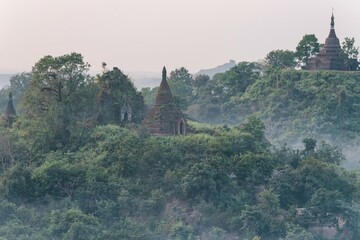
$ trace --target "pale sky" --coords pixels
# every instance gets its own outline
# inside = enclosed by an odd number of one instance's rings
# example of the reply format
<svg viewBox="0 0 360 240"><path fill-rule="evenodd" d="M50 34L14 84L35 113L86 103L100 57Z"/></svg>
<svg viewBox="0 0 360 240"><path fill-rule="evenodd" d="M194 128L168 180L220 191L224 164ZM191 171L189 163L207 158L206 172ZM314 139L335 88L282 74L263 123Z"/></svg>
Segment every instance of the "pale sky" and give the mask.
<svg viewBox="0 0 360 240"><path fill-rule="evenodd" d="M0 73L30 71L35 62L45 55L58 56L73 52L80 52L86 61L92 65L92 71L100 72L102 62L107 62L109 69L115 66L124 71L145 71L160 72L164 65L170 70L184 66L192 72L196 72L201 69L215 67L232 59L236 61L254 61L264 58L270 50L281 49L294 50L304 34L314 33L323 43L330 29L331 10L334 6L335 24L336 33L342 42L345 37L355 37L355 44L360 47L360 0L0 0Z"/></svg>

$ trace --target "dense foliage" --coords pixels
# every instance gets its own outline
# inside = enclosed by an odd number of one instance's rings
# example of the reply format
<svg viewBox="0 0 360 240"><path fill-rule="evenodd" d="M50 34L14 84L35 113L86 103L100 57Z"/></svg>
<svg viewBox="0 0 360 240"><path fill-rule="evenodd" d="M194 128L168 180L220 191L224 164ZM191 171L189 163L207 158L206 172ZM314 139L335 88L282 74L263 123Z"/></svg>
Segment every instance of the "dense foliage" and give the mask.
<svg viewBox="0 0 360 240"><path fill-rule="evenodd" d="M22 110L11 128L0 127L0 239L177 239L287 239L322 239L330 235L335 239L360 239L360 173L356 171L349 172L340 166L345 158L340 149L321 140L320 134L338 135L348 139L355 138L359 130L359 74L355 72L313 72L273 69L279 59L287 69L294 66L291 52L278 50L269 54L267 64L242 62L227 72L210 78L205 75L191 76L184 67L171 72L169 81L178 104L194 118L214 123L230 123L231 125L210 125L189 121L188 136L151 137L139 124L145 110L145 102L150 103L156 90L143 89L144 99L129 80L117 67L107 71L105 63L103 73L94 78L88 75L89 66L80 55L75 53L58 57L46 56L36 63L31 73L18 75L12 79L11 90L18 96L15 100L16 107L21 102ZM283 145L277 148L269 140L284 138L290 135L303 142L303 147L294 150ZM132 107L133 121L123 123L120 113L124 105ZM299 139L300 134L311 137Z"/></svg>
<svg viewBox="0 0 360 240"><path fill-rule="evenodd" d="M337 235L358 239L359 211L357 203L360 199L359 174L347 172L338 166L343 157L340 150L324 143L317 145L315 140L307 139L305 150L295 151L285 148L273 152L264 137L263 125L257 118L251 118L241 127L217 127L194 123L190 124L193 134L183 137L155 137L146 135L139 130L112 125L98 126L91 131L90 136L76 151L50 151L39 153L30 163L21 145L26 139L20 139L18 129L3 129L2 146L2 164L0 178L1 197L0 208L0 237L7 239L196 239L200 237L207 239L226 239L230 237L237 239L251 239L257 235L265 239L277 239L281 237L288 239L297 231L313 240L317 233L315 227L321 227L327 230L329 226L338 227ZM345 226L339 225L339 217L346 220Z"/></svg>
<svg viewBox="0 0 360 240"><path fill-rule="evenodd" d="M357 142L360 131L359 119L360 115L360 72L322 71L302 71L291 69L274 70L269 71L267 67L258 63L240 62L239 64L227 72L218 74L211 79L200 75L194 79L205 79L201 81L193 81L192 89L189 90L187 95L178 95L186 97L188 106L186 112L192 118L202 122L235 125L244 121L248 116L255 115L264 121L266 128L266 135L269 140L284 143L298 142L302 138L310 137L318 140L325 139L335 143L342 142ZM151 104L150 100L153 96L147 90L144 94L148 100L147 104ZM174 95L178 94L175 86Z"/></svg>

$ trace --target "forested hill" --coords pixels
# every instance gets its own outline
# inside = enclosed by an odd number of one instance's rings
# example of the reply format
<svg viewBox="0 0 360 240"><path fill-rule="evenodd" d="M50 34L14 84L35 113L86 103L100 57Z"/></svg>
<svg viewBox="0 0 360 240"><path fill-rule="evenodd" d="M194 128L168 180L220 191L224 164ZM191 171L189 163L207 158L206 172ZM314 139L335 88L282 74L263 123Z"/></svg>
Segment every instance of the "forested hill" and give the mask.
<svg viewBox="0 0 360 240"><path fill-rule="evenodd" d="M111 125L99 126L69 145L78 149L69 150L65 147L52 151L41 148L35 149L31 137L24 135L25 127L10 130L2 129L2 143L7 141L9 148L2 153L2 164L0 170L0 239L46 239L90 240L94 239L163 240L167 239L182 240L207 239L211 240L232 239L303 239L315 240L330 235L335 239L359 239L360 190L359 186L360 174L356 172L351 173L338 166L344 158L340 150L325 143L317 143L311 139L304 140L304 150L296 151L285 148L273 150L264 137L263 125L257 118L251 118L241 127L217 127L194 123L189 123L193 134L187 136L157 137L150 136L138 129L132 129Z"/></svg>
<svg viewBox="0 0 360 240"><path fill-rule="evenodd" d="M211 78L205 75L198 75L193 78L183 68L174 70L169 77L169 81L177 101L190 118L203 122L214 124L222 124L239 125L249 116L254 115L259 117L265 124L266 128L265 133L268 140L275 144L298 145L303 138L312 138L319 141L326 140L345 149L345 153L351 161L345 164L349 167L359 167L360 141L360 72L334 71L307 71L287 69L278 70L269 69L258 63L250 62L241 62L227 72L218 74ZM151 90L143 89L144 101L150 106L158 88Z"/></svg>
<svg viewBox="0 0 360 240"><path fill-rule="evenodd" d="M233 124L209 125L189 120L188 136L152 136L140 125L146 110L145 101L149 103L158 89L137 91L130 79L117 66L109 70L104 62L102 73L92 78L88 73L90 67L77 52L58 57L46 56L36 62L31 72L12 76L9 88L0 90L4 105L10 89L18 115L3 115L0 119L0 240L59 239L80 240L110 239L149 240L244 239L248 240L309 239L360 239L360 171L348 171L340 166L345 158L340 148L323 141L315 133L356 140L358 130L358 74L339 72L308 72L287 70L265 71L256 63L242 62L228 71L214 76L199 75L193 78L184 67L171 72L169 82L179 106L193 118L211 122ZM287 134L302 144L297 148L273 145L270 138L286 139ZM131 121L120 113L124 107L131 106ZM315 134L307 138L301 137L309 133Z"/></svg>
<svg viewBox="0 0 360 240"><path fill-rule="evenodd" d="M260 78L250 85L242 95L237 98L230 99L230 104L233 104L235 114L230 114L230 119L237 119L235 113L241 116L249 114L255 114L261 117L265 122L267 126L267 138L274 139L284 138L284 140L289 141L289 136L297 137L299 136L310 136L314 138L327 138L341 140L347 139L348 140L355 139L360 134L360 72L313 71L315 72L306 71L284 70ZM228 107L227 111L233 112Z"/></svg>
<svg viewBox="0 0 360 240"><path fill-rule="evenodd" d="M180 104L190 117L199 121L208 123L237 125L242 123L249 115L255 115L261 118L266 126L266 135L270 141L284 142L291 142L293 137L309 137L339 141L355 140L360 132L360 72L328 71L317 71L281 70L266 72L261 65L256 63L242 62L226 72L217 74L212 79L204 75L200 75L190 80L178 80L176 75L184 75L181 69L173 71L173 75L170 76L169 83L172 87L175 96ZM152 104L148 97L154 97L147 91L143 91L147 104Z"/></svg>

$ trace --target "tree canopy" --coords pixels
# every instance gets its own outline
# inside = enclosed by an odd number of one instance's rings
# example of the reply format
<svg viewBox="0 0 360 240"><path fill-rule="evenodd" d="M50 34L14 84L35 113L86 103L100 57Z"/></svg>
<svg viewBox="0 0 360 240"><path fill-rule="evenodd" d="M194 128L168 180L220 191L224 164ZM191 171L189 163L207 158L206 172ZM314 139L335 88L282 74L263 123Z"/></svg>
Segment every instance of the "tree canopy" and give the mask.
<svg viewBox="0 0 360 240"><path fill-rule="evenodd" d="M317 38L314 34L305 34L301 40L298 44L296 48L296 53L295 53L298 60L298 66L301 67L305 66L308 59L311 57L315 56L320 50L320 45Z"/></svg>
<svg viewBox="0 0 360 240"><path fill-rule="evenodd" d="M360 174L358 170L348 171L341 166L346 160L341 148L323 139L358 141L360 109L359 72L299 71L281 61L282 55L293 54L280 50L269 52L268 64L274 64L271 68L261 62L241 62L227 72L218 74L211 78L205 75L192 76L185 68L175 70L169 81L177 101L188 115L188 134L183 136L150 136L140 125L145 100L150 103L155 90L143 89L144 97L136 90L129 77L116 67L109 71L103 63L103 71L94 78L88 74L89 66L80 54L74 53L58 57L46 56L36 63L31 73L19 75L12 79L12 87L23 107L23 111L11 128L0 125L0 239L226 239L321 239L330 227L338 239L359 239L360 187ZM212 125L191 120L193 119L216 123Z"/></svg>

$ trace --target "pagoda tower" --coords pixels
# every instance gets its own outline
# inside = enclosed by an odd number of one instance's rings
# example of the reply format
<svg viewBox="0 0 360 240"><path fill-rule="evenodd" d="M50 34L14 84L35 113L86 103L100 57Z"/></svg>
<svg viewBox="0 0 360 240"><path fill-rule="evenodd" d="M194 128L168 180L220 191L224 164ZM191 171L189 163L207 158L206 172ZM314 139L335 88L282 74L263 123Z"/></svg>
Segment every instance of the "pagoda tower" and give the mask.
<svg viewBox="0 0 360 240"><path fill-rule="evenodd" d="M331 22L330 26L331 26L329 34L325 41L324 47L320 51L320 53L316 56L308 59L305 70L347 70L344 64L344 60L340 57L341 51L340 41L337 37L335 32L335 28L334 15L332 14L331 18Z"/></svg>
<svg viewBox="0 0 360 240"><path fill-rule="evenodd" d="M162 80L160 85L158 91L154 104L152 108L145 117L142 124L144 128L145 128L153 135L165 136L168 135L186 135L187 122L185 116L177 106L167 81L167 76L166 69L164 66L162 73Z"/></svg>

